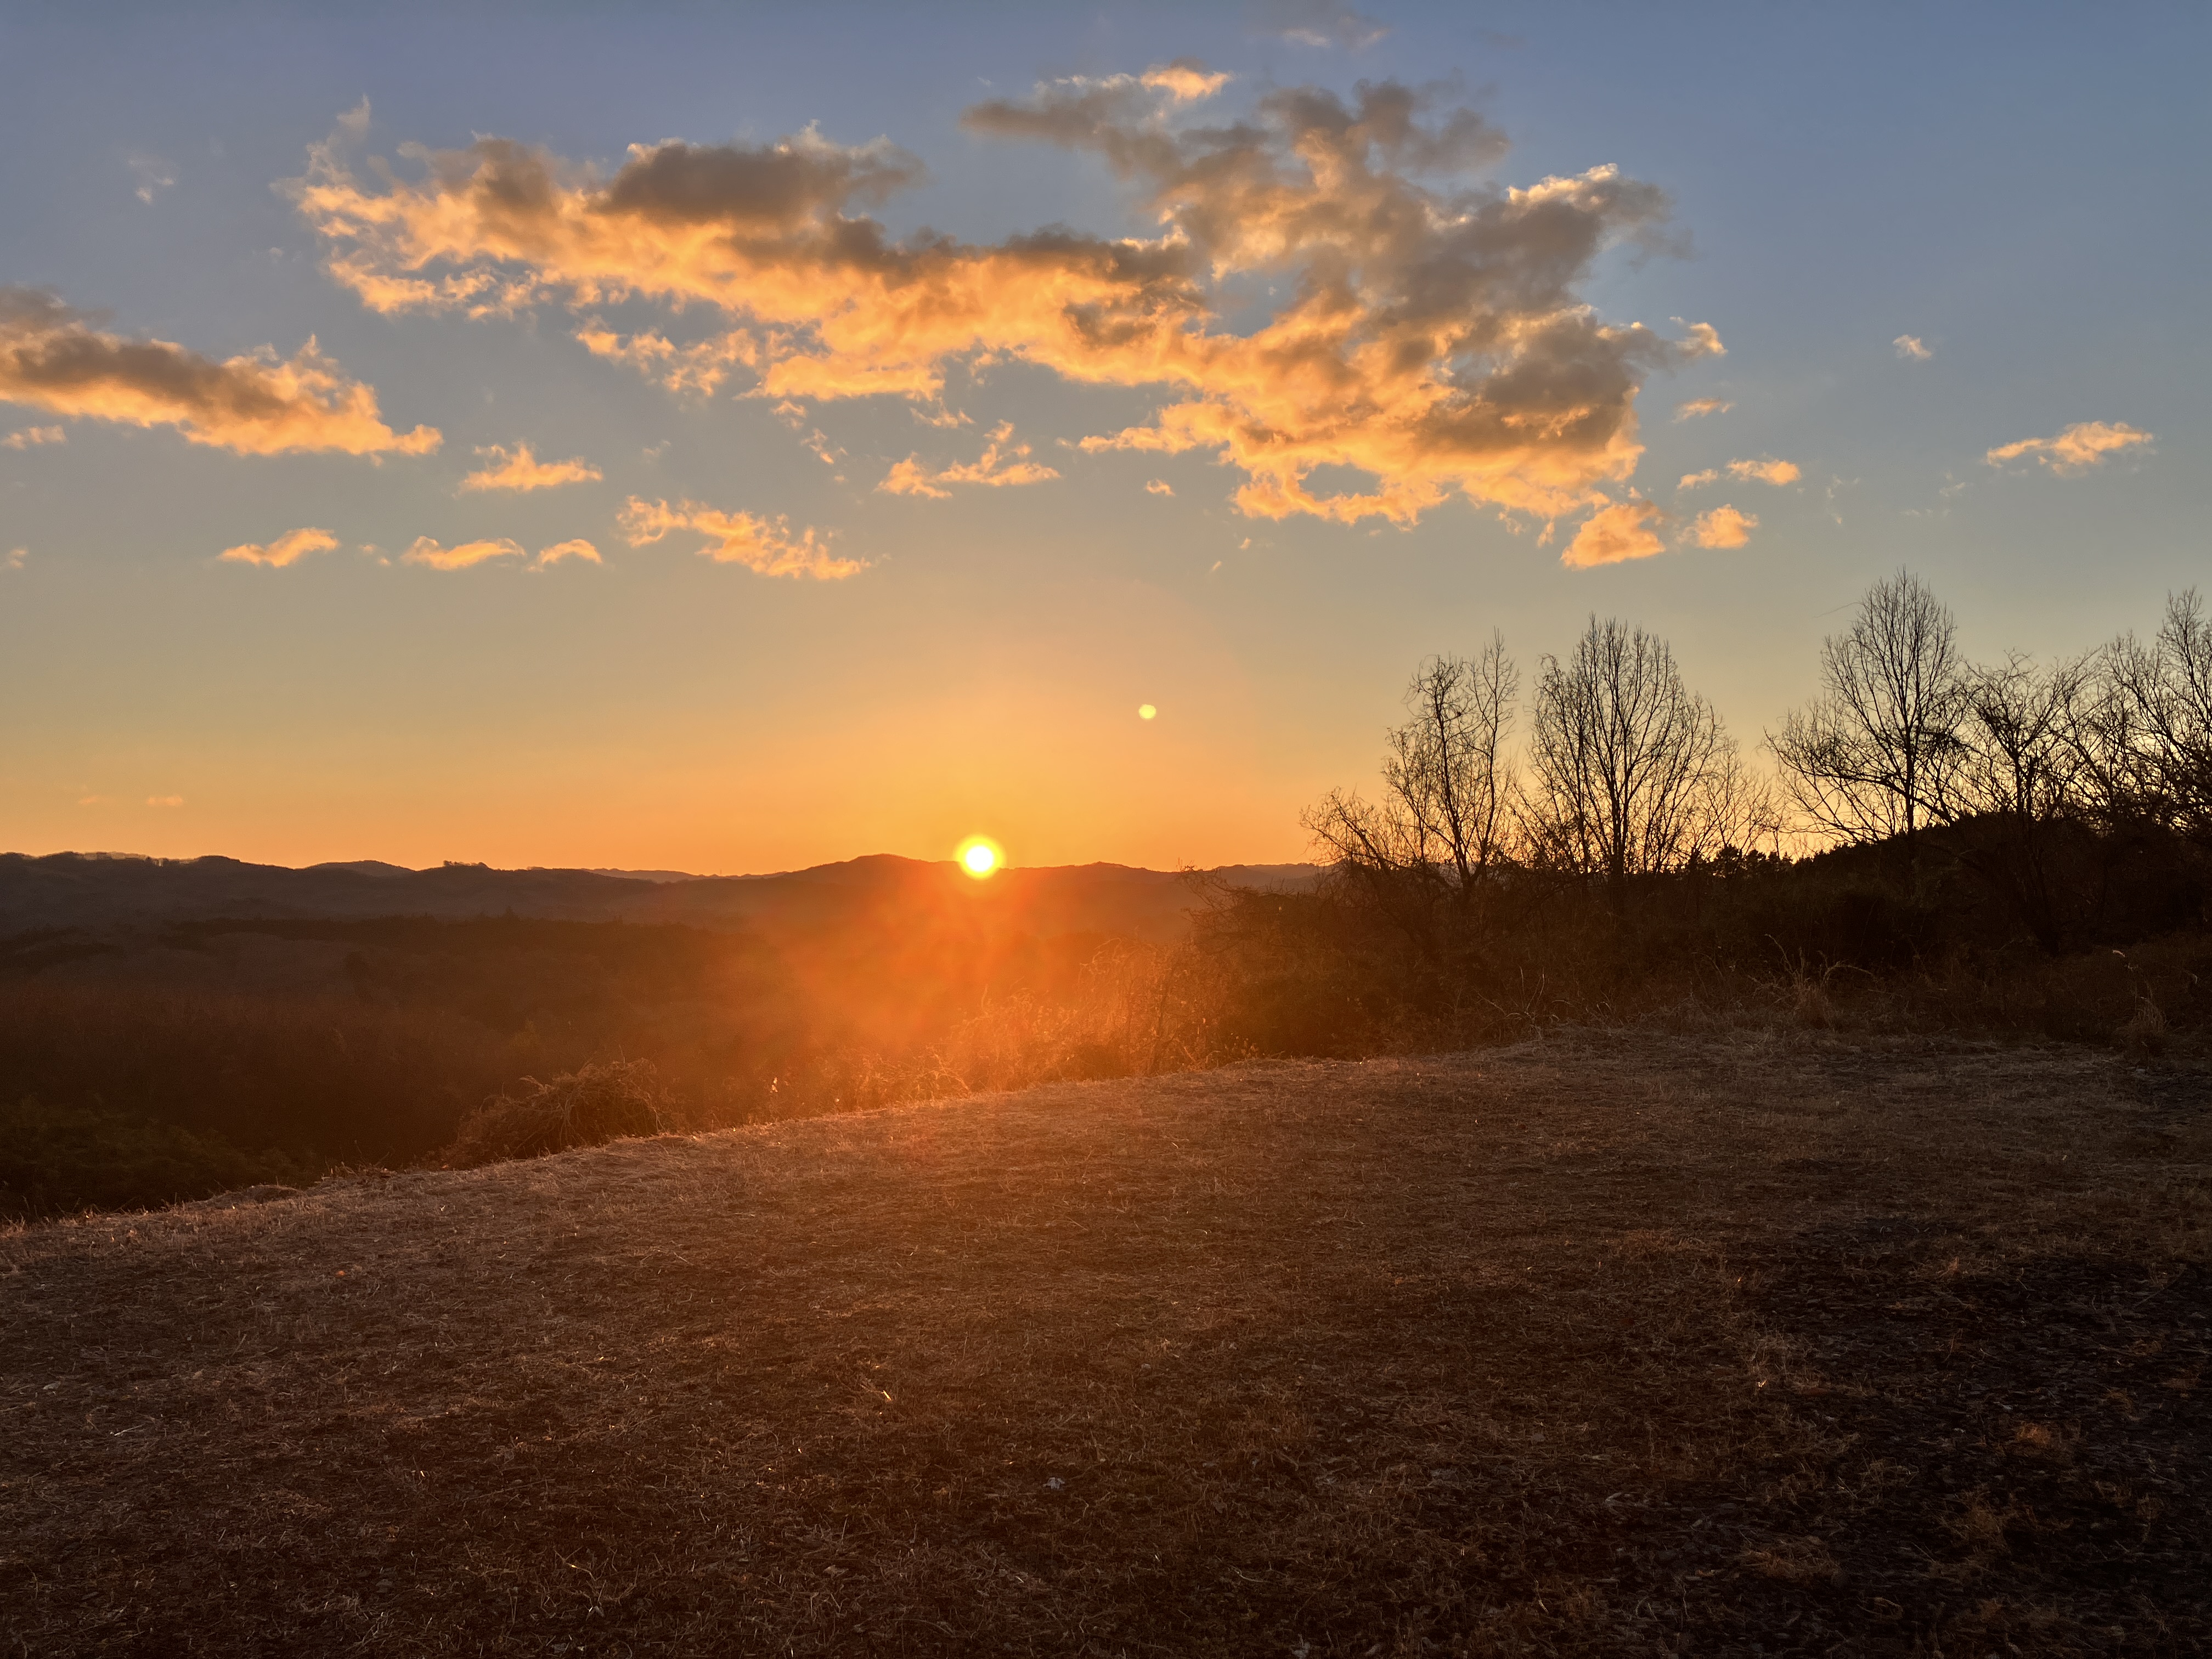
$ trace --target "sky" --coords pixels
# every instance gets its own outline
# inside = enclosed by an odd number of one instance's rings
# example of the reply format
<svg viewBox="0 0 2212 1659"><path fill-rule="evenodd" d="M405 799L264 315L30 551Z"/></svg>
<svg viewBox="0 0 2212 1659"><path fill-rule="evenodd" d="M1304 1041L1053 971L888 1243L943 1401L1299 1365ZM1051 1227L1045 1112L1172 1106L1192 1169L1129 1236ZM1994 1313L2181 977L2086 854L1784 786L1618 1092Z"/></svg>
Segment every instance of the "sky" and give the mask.
<svg viewBox="0 0 2212 1659"><path fill-rule="evenodd" d="M1955 609L1971 653L2071 652L2155 621L2165 594L2209 577L2203 271L2211 264L2212 11L2188 7L1283 4L0 8L0 848L760 872L883 852L937 859L980 833L1018 864L1221 865L1305 857L1299 812L1334 787L1368 783L1414 665L1502 635L1528 678L1598 615L1656 630L1747 752L1814 690L1819 643L1875 578L1909 566Z"/></svg>

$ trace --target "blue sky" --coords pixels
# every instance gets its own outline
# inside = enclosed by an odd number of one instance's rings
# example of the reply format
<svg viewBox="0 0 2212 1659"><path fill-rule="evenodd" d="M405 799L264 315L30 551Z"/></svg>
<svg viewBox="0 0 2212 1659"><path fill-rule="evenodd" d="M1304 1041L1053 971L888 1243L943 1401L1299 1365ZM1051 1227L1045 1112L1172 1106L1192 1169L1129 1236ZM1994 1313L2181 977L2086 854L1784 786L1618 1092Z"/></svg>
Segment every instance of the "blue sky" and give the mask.
<svg viewBox="0 0 2212 1659"><path fill-rule="evenodd" d="M167 341L216 364L266 346L291 361L311 336L398 436L434 427L434 452L253 453L18 391L1 404L0 592L0 842L15 848L763 870L886 849L933 857L981 830L1023 862L1208 863L1299 856L1298 809L1331 786L1364 781L1413 663L1502 631L1527 669L1596 612L1659 629L1747 748L1811 689L1817 641L1873 577L1906 563L1954 605L1973 651L2075 649L2153 618L2166 590L2203 580L2206 205L2208 15L2196 8L1371 7L1368 23L1319 8L391 8L343 19L279 7L1 12L0 287L46 291L100 338ZM1248 120L1273 88L1398 82L1424 89L1430 120L1471 106L1512 146L1454 187L1504 190L1611 164L1669 198L1672 251L1609 246L1571 283L1598 319L1680 343L1702 322L1727 348L1638 369L1634 466L1549 514L1455 494L1395 519L1255 515L1234 499L1252 475L1213 453L1067 447L1149 425L1171 394L1127 374L1087 383L1021 353L945 357L942 397L761 398L735 373L709 397L678 393L578 343L581 318L702 341L730 319L710 307L541 294L506 317L372 308L331 272L336 242L281 188L365 96L369 116L346 164L371 196L367 159L504 137L611 178L633 145L766 146L811 126L836 147L885 138L927 166L927 183L847 210L983 247L1054 224L1094 238L1158 237L1157 216L1093 154L963 128L964 109L1188 59L1233 77L1176 120ZM857 575L797 580L699 556L696 524L632 545L632 498L816 531ZM930 473L975 464L1000 422L1053 479L917 497L879 488L907 457ZM525 445L601 476L538 491L461 491L482 447ZM1597 513L1644 504L1658 551L1577 568L1560 556ZM1208 289L1216 331L1252 332L1291 289L1249 274ZM337 544L277 568L217 556L307 526ZM403 558L424 537L443 549L511 539L520 553L448 571ZM1698 515L1726 503L1758 521L1738 546L1697 545ZM1988 452L2087 426L2124 434L2112 447ZM537 550L575 538L601 556L526 569ZM1779 485L1726 470L1777 459L1798 471ZM1324 465L1315 486L1367 487ZM1731 407L1678 422L1693 398Z"/></svg>

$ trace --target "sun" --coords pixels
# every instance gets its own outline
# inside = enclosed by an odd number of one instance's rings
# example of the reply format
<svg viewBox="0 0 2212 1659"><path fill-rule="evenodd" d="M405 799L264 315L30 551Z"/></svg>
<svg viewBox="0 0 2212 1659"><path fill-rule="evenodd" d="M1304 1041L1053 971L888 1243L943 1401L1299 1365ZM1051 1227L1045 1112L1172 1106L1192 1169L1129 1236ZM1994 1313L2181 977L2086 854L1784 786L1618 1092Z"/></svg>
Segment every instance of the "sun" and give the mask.
<svg viewBox="0 0 2212 1659"><path fill-rule="evenodd" d="M964 872L975 880L987 879L996 872L1004 862L1004 851L996 842L983 836L973 836L962 842L956 852L956 859Z"/></svg>

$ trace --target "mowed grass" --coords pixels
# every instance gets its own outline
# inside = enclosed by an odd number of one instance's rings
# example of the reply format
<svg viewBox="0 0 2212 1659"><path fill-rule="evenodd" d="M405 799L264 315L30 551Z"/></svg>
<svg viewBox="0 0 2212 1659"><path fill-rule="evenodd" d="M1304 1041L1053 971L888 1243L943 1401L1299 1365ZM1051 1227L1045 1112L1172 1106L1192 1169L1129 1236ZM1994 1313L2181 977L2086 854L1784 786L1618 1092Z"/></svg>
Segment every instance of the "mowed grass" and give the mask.
<svg viewBox="0 0 2212 1659"><path fill-rule="evenodd" d="M1430 1060L1256 1066L650 1141L483 1169L334 1182L282 1201L70 1222L0 1235L0 1651L70 1654L693 1654L2197 1653L2212 1645L2212 1427L2206 1409L2212 1117L2203 1074L2076 1051L1856 1042L1805 1035L1626 1033Z"/></svg>

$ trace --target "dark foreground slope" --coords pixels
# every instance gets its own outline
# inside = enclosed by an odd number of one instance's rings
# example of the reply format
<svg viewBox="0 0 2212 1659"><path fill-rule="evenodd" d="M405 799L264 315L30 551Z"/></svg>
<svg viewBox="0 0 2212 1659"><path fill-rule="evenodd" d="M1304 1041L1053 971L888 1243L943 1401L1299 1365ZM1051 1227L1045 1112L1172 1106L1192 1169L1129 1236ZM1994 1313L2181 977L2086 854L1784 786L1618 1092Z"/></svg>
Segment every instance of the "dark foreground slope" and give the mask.
<svg viewBox="0 0 2212 1659"><path fill-rule="evenodd" d="M2203 1079L2074 1053L1838 1043L1768 1035L1590 1037L1425 1061L1261 1066L617 1146L534 1163L324 1186L276 1201L63 1223L0 1236L0 1650L33 1653L1457 1653L2202 1652L2212 1640L2212 1427L2205 1375L2212 1147Z"/></svg>

